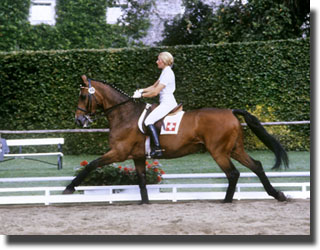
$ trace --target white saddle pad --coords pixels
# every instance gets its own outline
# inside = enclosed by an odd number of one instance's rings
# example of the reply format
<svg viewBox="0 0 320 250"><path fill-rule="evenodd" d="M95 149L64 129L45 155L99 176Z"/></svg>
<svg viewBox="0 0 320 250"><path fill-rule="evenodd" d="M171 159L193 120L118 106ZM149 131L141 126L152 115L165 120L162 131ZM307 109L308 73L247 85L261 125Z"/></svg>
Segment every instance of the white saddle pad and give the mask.
<svg viewBox="0 0 320 250"><path fill-rule="evenodd" d="M164 126L161 127L161 135L170 134L178 134L180 124L182 119L185 112L183 111L181 111L174 115L172 115L166 116L164 119Z"/></svg>
<svg viewBox="0 0 320 250"><path fill-rule="evenodd" d="M170 134L178 134L179 127L183 116L185 112L181 111L174 115L166 116L164 119L164 126L161 127L161 135ZM149 104L147 104L145 109L142 113L140 117L138 122L138 126L140 130L143 134L145 133L143 129L143 123L147 110L152 106ZM150 146L150 137L146 135L145 146L145 153L148 159L149 158L150 158L151 147Z"/></svg>

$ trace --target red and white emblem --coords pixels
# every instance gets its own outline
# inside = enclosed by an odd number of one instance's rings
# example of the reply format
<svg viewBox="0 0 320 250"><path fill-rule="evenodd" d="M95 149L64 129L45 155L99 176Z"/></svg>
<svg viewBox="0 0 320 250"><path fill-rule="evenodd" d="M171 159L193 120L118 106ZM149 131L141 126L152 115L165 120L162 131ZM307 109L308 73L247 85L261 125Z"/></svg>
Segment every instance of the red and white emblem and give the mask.
<svg viewBox="0 0 320 250"><path fill-rule="evenodd" d="M166 124L165 131L175 131L177 124L176 122L167 122Z"/></svg>
<svg viewBox="0 0 320 250"><path fill-rule="evenodd" d="M178 134L179 129L182 118L184 114L184 111L182 111L174 115L166 116L164 119L164 126L161 126L161 132L160 134L162 135L167 134L165 135L172 134L170 135Z"/></svg>

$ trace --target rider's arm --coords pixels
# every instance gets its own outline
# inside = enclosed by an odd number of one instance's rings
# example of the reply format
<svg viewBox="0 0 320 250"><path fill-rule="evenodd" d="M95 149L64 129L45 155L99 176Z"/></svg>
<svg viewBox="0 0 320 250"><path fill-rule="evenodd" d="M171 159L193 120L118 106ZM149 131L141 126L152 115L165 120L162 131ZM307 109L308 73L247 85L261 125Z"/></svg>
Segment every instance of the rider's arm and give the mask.
<svg viewBox="0 0 320 250"><path fill-rule="evenodd" d="M151 86L147 88L143 89L142 97L149 97L149 98L157 96L160 92L165 86L165 85L159 83L159 80L157 81Z"/></svg>
<svg viewBox="0 0 320 250"><path fill-rule="evenodd" d="M150 91L154 88L159 84L159 80L157 80L154 84L148 87L143 89L144 92L146 92Z"/></svg>

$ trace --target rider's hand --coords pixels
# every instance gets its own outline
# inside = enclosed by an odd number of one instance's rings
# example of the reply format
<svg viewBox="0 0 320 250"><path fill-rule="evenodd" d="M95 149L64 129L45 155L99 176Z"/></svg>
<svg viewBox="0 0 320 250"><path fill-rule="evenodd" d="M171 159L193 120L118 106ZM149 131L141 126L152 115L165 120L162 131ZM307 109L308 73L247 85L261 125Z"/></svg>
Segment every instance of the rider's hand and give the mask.
<svg viewBox="0 0 320 250"><path fill-rule="evenodd" d="M135 91L133 96L131 97L134 98L141 98L142 97L143 89L140 89Z"/></svg>

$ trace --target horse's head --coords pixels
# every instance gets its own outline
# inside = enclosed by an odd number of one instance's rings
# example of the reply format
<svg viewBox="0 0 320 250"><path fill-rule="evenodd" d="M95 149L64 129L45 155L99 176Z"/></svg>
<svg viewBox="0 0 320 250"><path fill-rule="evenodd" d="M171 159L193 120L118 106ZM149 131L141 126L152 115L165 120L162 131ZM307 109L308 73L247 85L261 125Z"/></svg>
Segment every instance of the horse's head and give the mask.
<svg viewBox="0 0 320 250"><path fill-rule="evenodd" d="M107 115L112 112L115 112L121 106L129 102L134 101L130 96L111 84L109 84L100 81L87 79L85 75L81 76L83 83L80 90L79 100L75 118L76 122L79 126L87 127L93 122L91 117L94 116L98 107L102 108L105 115Z"/></svg>
<svg viewBox="0 0 320 250"><path fill-rule="evenodd" d="M81 86L78 105L77 110L75 115L75 119L76 123L80 126L87 127L93 122L91 117L95 115L97 107L99 104L99 95L97 94L97 90L93 85L95 84L91 82L90 78L89 81L85 75L81 76L81 77L83 81L83 85Z"/></svg>

